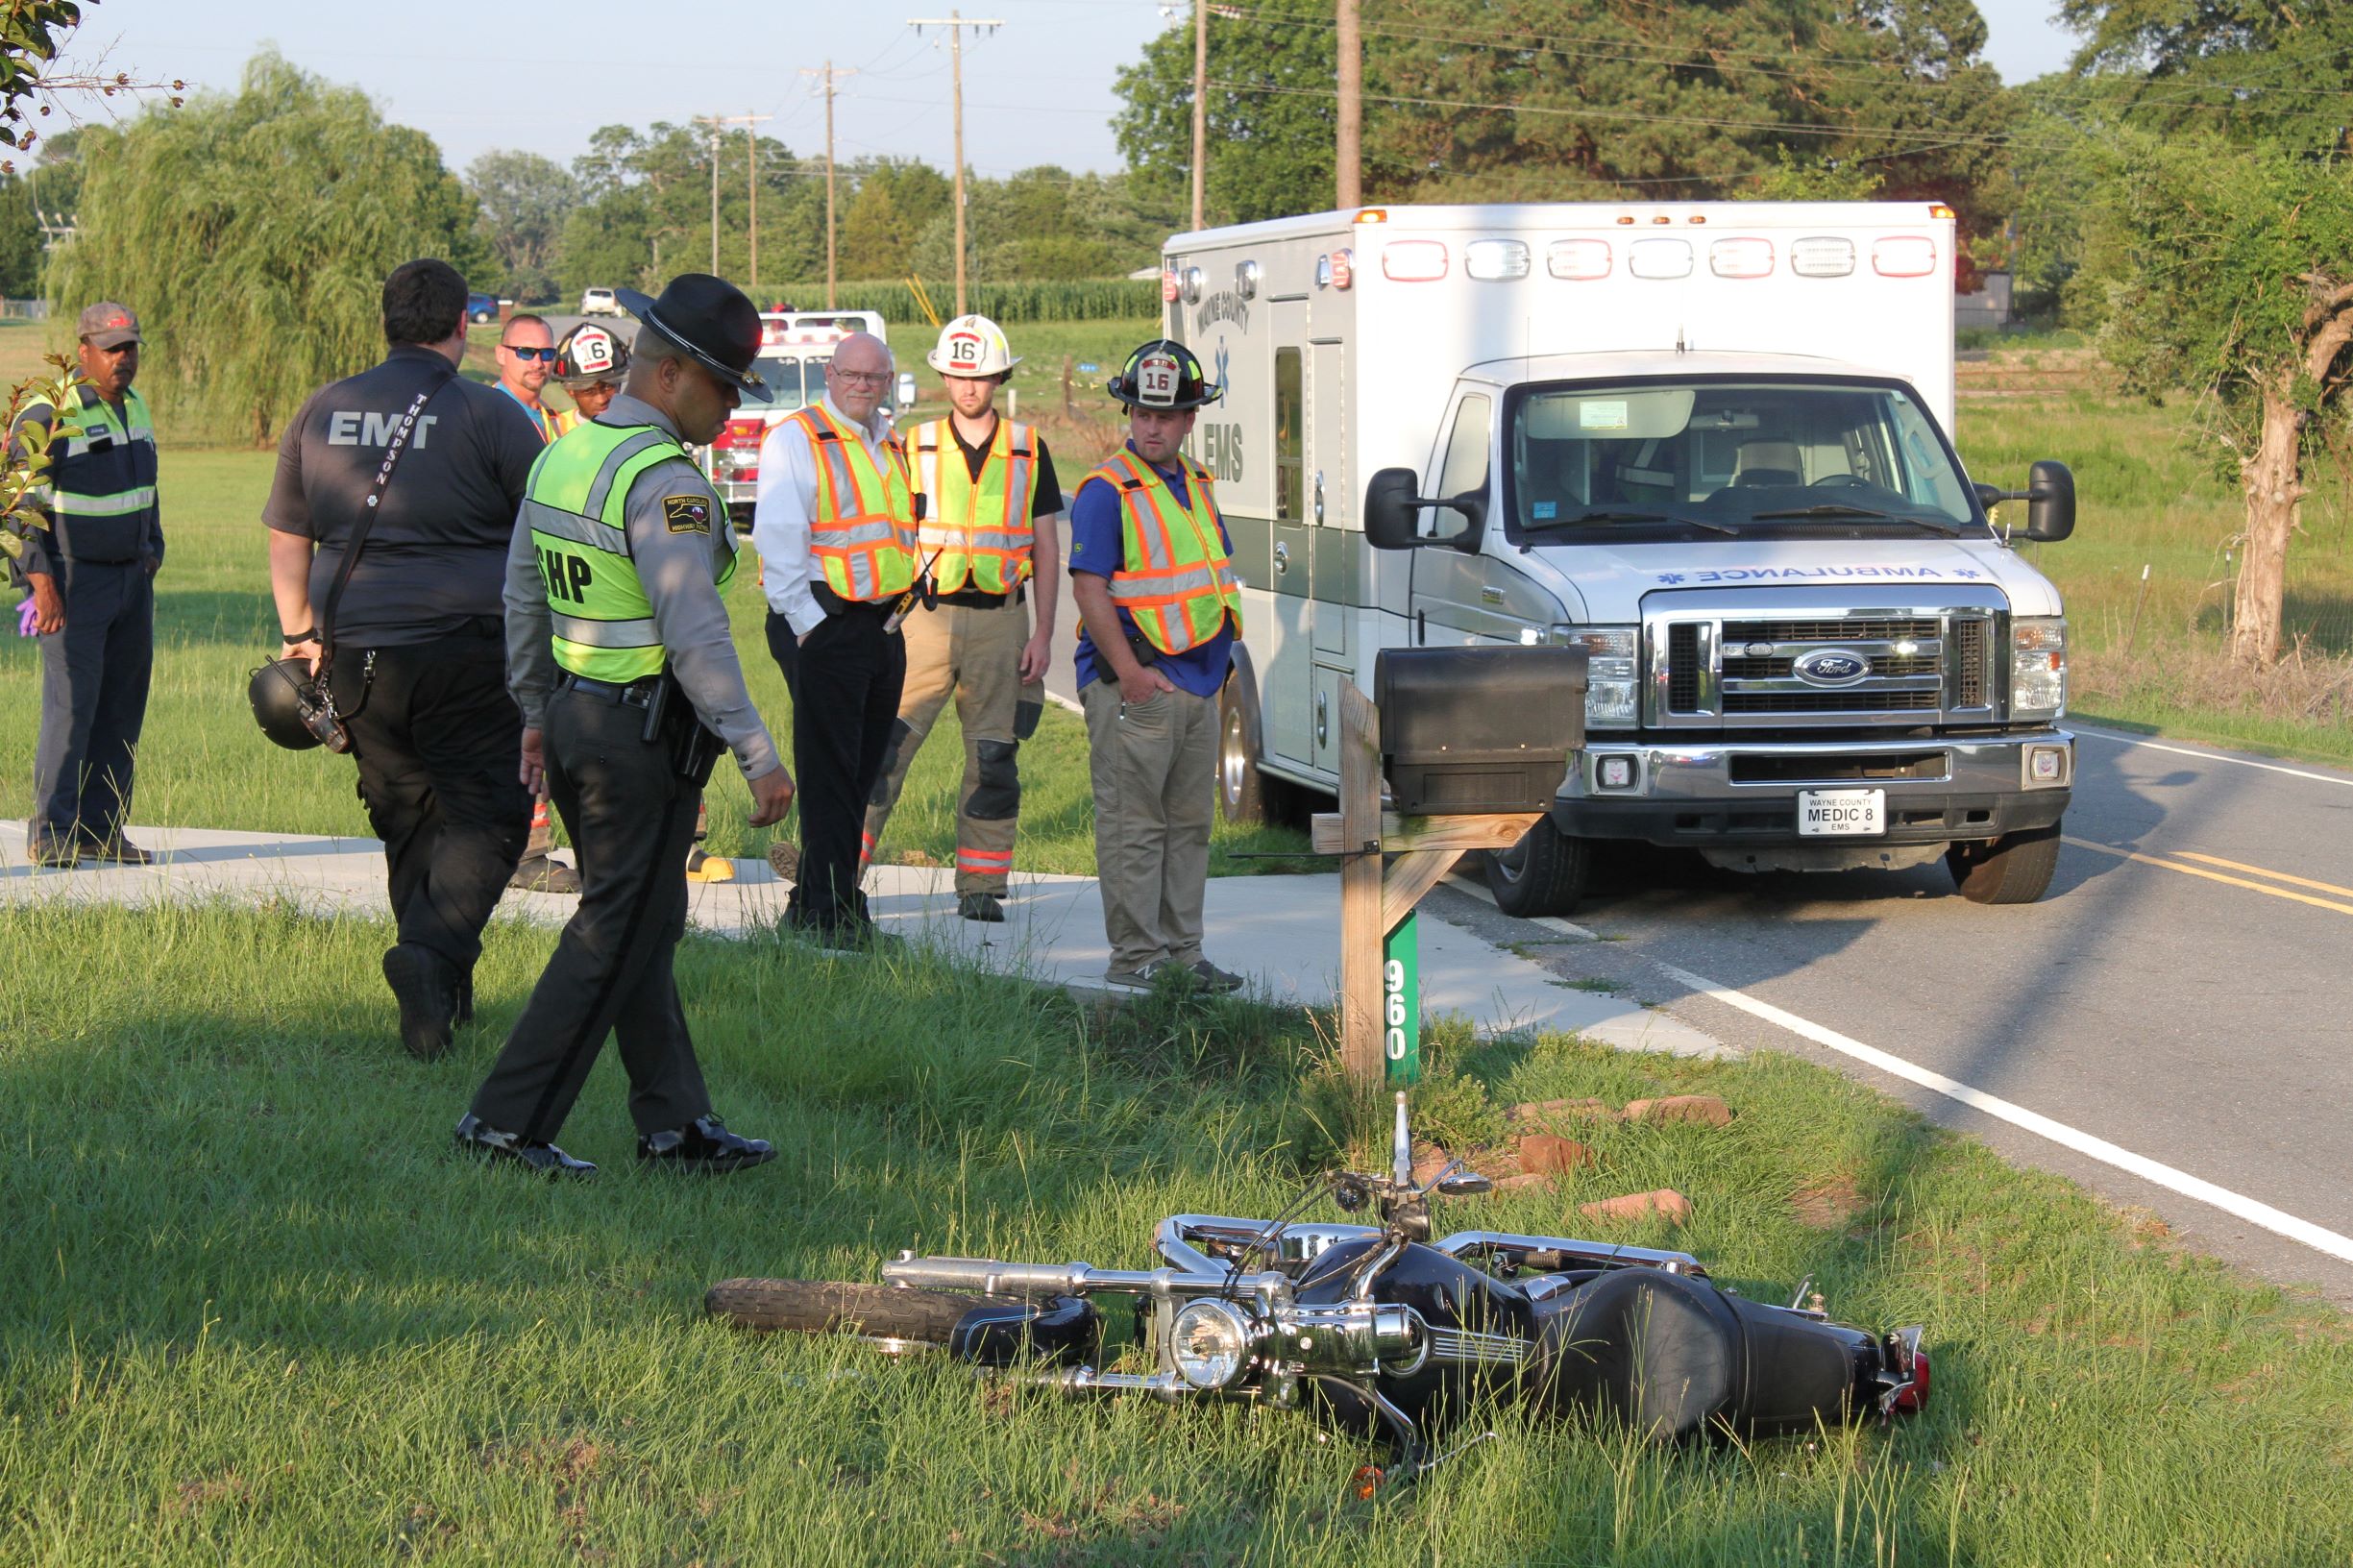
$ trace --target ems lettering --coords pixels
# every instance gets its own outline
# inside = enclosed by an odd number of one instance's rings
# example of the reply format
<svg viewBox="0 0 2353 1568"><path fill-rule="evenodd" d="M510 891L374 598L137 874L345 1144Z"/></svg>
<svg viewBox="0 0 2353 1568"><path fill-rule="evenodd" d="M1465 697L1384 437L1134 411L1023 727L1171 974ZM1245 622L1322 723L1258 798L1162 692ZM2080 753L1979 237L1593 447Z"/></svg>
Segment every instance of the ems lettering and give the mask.
<svg viewBox="0 0 2353 1568"><path fill-rule="evenodd" d="M1211 424L1203 426L1204 465L1219 482L1238 482L1243 478L1243 428L1238 424Z"/></svg>
<svg viewBox="0 0 2353 1568"><path fill-rule="evenodd" d="M366 446L381 448L389 446L399 430L403 413L345 410L330 413L327 440L330 446ZM430 426L437 422L439 416L424 415L416 420L408 445L422 451L428 444Z"/></svg>

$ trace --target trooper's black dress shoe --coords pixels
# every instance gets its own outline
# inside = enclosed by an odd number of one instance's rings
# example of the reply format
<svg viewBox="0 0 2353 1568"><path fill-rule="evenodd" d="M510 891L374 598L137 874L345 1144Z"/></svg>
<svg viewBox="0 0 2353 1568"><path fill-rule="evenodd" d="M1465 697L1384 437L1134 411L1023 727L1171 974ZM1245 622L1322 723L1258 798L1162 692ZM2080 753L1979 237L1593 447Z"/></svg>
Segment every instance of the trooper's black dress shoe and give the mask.
<svg viewBox="0 0 2353 1568"><path fill-rule="evenodd" d="M641 1163L661 1167L721 1174L763 1164L774 1158L774 1147L766 1140L744 1138L726 1130L717 1115L706 1115L684 1127L639 1138L636 1154Z"/></svg>
<svg viewBox="0 0 2353 1568"><path fill-rule="evenodd" d="M399 943L385 951L381 970L399 1005L403 1045L419 1061L432 1062L446 1052L452 1043L453 1023L459 1007L458 972L430 949L415 943Z"/></svg>
<svg viewBox="0 0 2353 1568"><path fill-rule="evenodd" d="M594 1164L571 1157L551 1143L529 1141L513 1133L493 1127L468 1113L457 1125L453 1141L460 1151L476 1155L489 1163L513 1163L550 1178L591 1176L598 1169Z"/></svg>

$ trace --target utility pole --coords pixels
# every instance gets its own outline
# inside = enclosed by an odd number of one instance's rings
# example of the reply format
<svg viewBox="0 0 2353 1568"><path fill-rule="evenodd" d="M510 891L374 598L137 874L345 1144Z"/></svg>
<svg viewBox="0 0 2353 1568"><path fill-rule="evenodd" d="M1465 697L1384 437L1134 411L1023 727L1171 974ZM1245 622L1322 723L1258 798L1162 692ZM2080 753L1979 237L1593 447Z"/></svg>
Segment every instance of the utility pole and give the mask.
<svg viewBox="0 0 2353 1568"><path fill-rule="evenodd" d="M1195 233L1204 230L1206 136L1207 37L1208 0L1194 0L1194 64L1192 93L1190 206L1190 227Z"/></svg>
<svg viewBox="0 0 2353 1568"><path fill-rule="evenodd" d="M773 116L748 114L734 116L699 116L695 122L708 127L711 133L712 194L711 221L712 242L711 273L720 277L719 210L719 165L723 133L726 127L743 124L753 142L752 164L756 182L756 132L751 128ZM751 215L752 227L750 237L751 282L756 289L756 183L753 187Z"/></svg>
<svg viewBox="0 0 2353 1568"><path fill-rule="evenodd" d="M836 198L834 146L834 102L840 79L858 74L854 69L836 69L828 59L821 71L801 67L799 74L806 76L821 76L825 100L826 150L826 309L836 308Z"/></svg>
<svg viewBox="0 0 2353 1568"><path fill-rule="evenodd" d="M1336 206L1343 210L1360 206L1361 54L1358 0L1336 0L1337 106L1336 135Z"/></svg>
<svg viewBox="0 0 2353 1568"><path fill-rule="evenodd" d="M961 46L964 29L993 29L1005 25L1001 19L965 19L953 9L947 18L910 18L907 23L919 33L924 26L939 26L948 28L952 64L954 171L954 241L956 257L955 307L958 316L967 312L966 222L961 65Z"/></svg>

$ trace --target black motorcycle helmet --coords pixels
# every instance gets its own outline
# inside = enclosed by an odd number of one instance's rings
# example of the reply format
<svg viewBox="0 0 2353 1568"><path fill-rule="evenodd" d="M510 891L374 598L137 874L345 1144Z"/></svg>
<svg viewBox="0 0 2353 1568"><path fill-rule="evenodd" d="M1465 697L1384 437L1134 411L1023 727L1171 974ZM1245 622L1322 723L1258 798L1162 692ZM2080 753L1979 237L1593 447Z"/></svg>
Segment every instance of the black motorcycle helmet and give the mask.
<svg viewBox="0 0 2353 1568"><path fill-rule="evenodd" d="M322 702L306 657L297 655L270 661L251 672L247 696L256 720L266 738L281 747L299 751L322 745L309 718L322 710Z"/></svg>
<svg viewBox="0 0 2353 1568"><path fill-rule="evenodd" d="M1163 411L1194 410L1214 402L1223 395L1223 385L1209 383L1200 361L1182 342L1164 338L1145 343L1132 353L1122 370L1110 380L1106 390L1116 401L1132 408L1140 407Z"/></svg>

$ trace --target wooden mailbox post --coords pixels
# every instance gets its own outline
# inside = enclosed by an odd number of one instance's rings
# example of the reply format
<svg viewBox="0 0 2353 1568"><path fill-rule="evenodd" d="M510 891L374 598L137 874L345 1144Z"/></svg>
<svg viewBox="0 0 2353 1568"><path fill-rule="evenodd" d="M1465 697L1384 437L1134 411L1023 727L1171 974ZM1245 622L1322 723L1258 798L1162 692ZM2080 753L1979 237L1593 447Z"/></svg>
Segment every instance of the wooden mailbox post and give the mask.
<svg viewBox="0 0 2353 1568"><path fill-rule="evenodd" d="M1341 856L1341 978L1338 1010L1343 1065L1352 1077L1373 1082L1386 1076L1408 1083L1419 1074L1415 1052L1388 1049L1384 968L1389 938L1410 920L1415 906L1465 851L1507 849L1540 818L1541 812L1405 817L1382 810L1382 753L1379 714L1373 702L1352 682L1343 681L1339 694L1340 747L1338 811L1311 818L1312 846L1317 853ZM1418 1029L1419 997L1409 968L1398 996L1408 1030ZM1397 856L1385 870L1384 856Z"/></svg>

